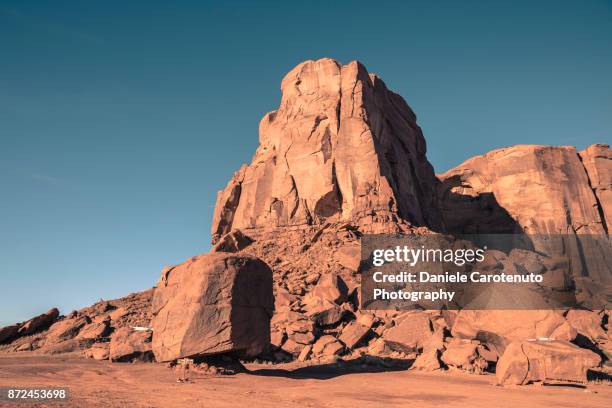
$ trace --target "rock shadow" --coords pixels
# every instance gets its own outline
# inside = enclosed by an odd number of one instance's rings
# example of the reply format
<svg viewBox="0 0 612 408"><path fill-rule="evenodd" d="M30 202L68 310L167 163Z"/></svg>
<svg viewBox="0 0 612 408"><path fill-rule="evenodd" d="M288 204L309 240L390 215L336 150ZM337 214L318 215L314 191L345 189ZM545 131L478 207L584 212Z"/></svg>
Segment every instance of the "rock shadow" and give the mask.
<svg viewBox="0 0 612 408"><path fill-rule="evenodd" d="M499 203L493 192L483 192L476 195L462 194L454 190L462 185L461 177L456 175L438 183L438 204L444 227L436 232L449 233L457 237L473 241L476 236L508 235L508 239L495 239L487 241L489 249L496 249L506 252L512 249L517 248L533 251L534 247L532 242L516 219Z"/></svg>
<svg viewBox="0 0 612 408"><path fill-rule="evenodd" d="M523 234L522 228L506 209L500 205L493 192L483 192L473 196L452 191L463 186L462 178L458 175L439 182L438 187L438 203L446 231L453 234Z"/></svg>
<svg viewBox="0 0 612 408"><path fill-rule="evenodd" d="M342 360L335 362L302 367L292 370L276 368L266 369L248 370L247 373L256 376L279 377L295 379L313 379L326 380L345 375L363 373L379 373L409 370L415 360L408 360L389 358L383 358L369 355L361 358L346 361Z"/></svg>

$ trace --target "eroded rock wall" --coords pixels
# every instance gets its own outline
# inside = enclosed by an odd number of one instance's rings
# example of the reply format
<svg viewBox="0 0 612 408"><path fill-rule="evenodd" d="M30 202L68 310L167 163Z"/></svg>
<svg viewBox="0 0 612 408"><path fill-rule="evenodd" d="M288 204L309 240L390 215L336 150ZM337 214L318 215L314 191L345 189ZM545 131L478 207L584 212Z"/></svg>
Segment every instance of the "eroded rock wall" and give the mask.
<svg viewBox="0 0 612 408"><path fill-rule="evenodd" d="M225 189L219 192L212 225L213 242L232 229L320 224L324 222L373 216L391 222L399 218L415 225L441 226L435 203L435 175L426 157L426 144L413 112L400 96L388 90L382 80L355 61L345 65L329 58L301 63L286 75L281 84L282 97L279 109L265 115L259 126L259 145L251 164L236 172Z"/></svg>

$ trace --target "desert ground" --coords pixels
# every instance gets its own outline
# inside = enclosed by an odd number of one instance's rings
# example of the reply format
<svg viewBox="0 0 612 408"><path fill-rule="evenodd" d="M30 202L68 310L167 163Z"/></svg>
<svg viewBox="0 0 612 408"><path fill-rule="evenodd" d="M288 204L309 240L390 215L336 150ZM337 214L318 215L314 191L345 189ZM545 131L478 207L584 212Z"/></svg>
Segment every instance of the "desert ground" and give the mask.
<svg viewBox="0 0 612 408"><path fill-rule="evenodd" d="M191 373L189 383L177 383L177 373L163 364L149 363L113 363L70 356L2 356L0 360L0 387L53 386L69 387L71 396L68 402L27 404L5 403L1 406L37 407L54 406L85 407L333 407L430 407L434 406L455 407L573 407L609 407L612 400L612 388L609 383L589 384L586 388L567 386L523 386L514 388L494 386L494 375L472 375L460 372L440 372L426 373L403 369L387 371L373 367L345 365L301 366L295 363L273 365L247 364L248 372L230 376L210 376Z"/></svg>

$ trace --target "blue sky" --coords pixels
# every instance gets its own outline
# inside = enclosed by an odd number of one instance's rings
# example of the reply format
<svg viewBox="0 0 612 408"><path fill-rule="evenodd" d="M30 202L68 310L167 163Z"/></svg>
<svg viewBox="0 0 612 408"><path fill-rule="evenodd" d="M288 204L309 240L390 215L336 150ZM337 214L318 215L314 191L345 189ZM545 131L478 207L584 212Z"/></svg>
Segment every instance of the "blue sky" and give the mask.
<svg viewBox="0 0 612 408"><path fill-rule="evenodd" d="M0 288L0 325L22 320L56 305L65 313L103 298L113 298L154 285L162 267L209 249L209 227L216 193L243 162L249 162L256 147L259 118L278 106L280 81L286 72L303 60L330 56L345 63L357 58L406 99L416 113L428 143L428 157L439 173L474 155L507 145L528 143L585 146L593 142L612 142L612 1L499 1L362 2L358 1L272 2L164 2L0 1L0 259L3 277Z"/></svg>

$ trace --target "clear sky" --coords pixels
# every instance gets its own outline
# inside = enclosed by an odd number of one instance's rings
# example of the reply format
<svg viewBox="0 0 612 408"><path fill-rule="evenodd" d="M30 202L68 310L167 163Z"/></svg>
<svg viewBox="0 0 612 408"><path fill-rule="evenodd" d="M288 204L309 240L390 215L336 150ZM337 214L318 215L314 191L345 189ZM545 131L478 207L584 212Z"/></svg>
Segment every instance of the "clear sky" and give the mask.
<svg viewBox="0 0 612 408"><path fill-rule="evenodd" d="M160 1L0 1L0 306L0 325L22 320L57 305L64 314L102 298L113 298L154 285L163 266L209 250L209 228L216 193L243 162L249 162L256 147L259 118L278 106L280 79L301 60L333 57L344 63L357 58L406 99L416 113L428 143L428 157L439 173L474 155L502 146L527 143L585 146L593 142L612 142L612 2L608 1L407 1L225 2L223 6L204 2Z"/></svg>

